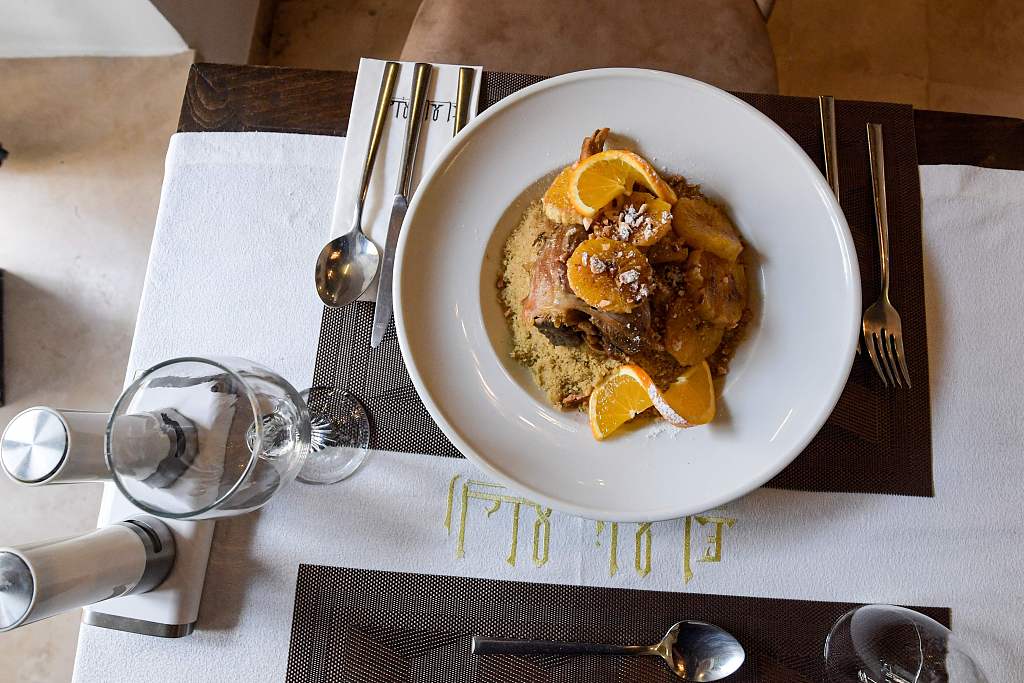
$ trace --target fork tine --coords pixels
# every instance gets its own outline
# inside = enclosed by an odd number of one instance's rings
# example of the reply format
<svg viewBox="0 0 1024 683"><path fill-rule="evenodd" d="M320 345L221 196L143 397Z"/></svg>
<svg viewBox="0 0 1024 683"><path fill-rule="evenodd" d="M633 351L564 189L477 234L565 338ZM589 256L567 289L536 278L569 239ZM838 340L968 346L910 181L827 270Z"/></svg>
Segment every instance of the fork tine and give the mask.
<svg viewBox="0 0 1024 683"><path fill-rule="evenodd" d="M900 333L893 336L893 344L898 365L902 373L907 388L911 388L910 374L905 360L906 356L903 347L902 334Z"/></svg>
<svg viewBox="0 0 1024 683"><path fill-rule="evenodd" d="M884 386L888 387L888 383L887 378L880 365L877 351L875 345L876 336L872 333L865 331L864 336L864 341L867 352L876 371L882 380Z"/></svg>
<svg viewBox="0 0 1024 683"><path fill-rule="evenodd" d="M889 353L886 342L886 333L884 327L876 333L874 338L878 348L879 358L879 362L888 380L888 386L895 388L897 384L895 377L890 364Z"/></svg>
<svg viewBox="0 0 1024 683"><path fill-rule="evenodd" d="M890 334L887 329L883 328L881 332L881 343L883 354L883 362L892 380L893 385L898 388L902 388L902 383L895 358L895 349L892 343Z"/></svg>

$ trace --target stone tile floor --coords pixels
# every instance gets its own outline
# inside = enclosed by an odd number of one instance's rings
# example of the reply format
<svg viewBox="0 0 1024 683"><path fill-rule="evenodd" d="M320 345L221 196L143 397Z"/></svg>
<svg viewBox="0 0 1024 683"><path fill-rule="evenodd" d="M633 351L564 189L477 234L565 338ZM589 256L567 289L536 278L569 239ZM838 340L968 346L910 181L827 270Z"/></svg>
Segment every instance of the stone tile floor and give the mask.
<svg viewBox="0 0 1024 683"><path fill-rule="evenodd" d="M6 405L0 408L0 426L25 407L41 404L88 410L108 410L119 393L124 376L158 203L168 136L174 131L191 53L157 58L79 58L0 60L0 81L4 92L0 108L0 139L10 154L0 170L0 266L6 271L4 293ZM16 544L94 529L101 495L99 485L21 489L0 475L0 545ZM0 635L0 680L33 682L70 680L80 615L75 612Z"/></svg>
<svg viewBox="0 0 1024 683"><path fill-rule="evenodd" d="M95 410L107 409L121 388L157 205L167 138L174 131L190 54L164 58L1 60L0 139L12 154L0 171L0 266L8 271L4 300L8 406L0 408L0 425L25 406L41 403ZM919 107L1024 116L1024 5L1016 0L993 0L984 4L969 0L778 0L768 27L775 51L782 93L911 102ZM416 0L279 0L268 64L352 70L361 56L397 57L416 12ZM98 486L21 490L0 477L0 546L91 529L98 509ZM79 615L73 613L0 636L0 680L61 681L71 677Z"/></svg>

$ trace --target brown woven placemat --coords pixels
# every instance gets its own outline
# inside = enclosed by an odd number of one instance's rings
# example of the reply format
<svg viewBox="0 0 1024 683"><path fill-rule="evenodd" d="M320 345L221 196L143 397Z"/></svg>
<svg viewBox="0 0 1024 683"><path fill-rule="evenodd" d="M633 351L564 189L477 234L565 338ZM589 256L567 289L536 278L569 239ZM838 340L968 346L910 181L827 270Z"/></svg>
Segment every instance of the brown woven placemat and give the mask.
<svg viewBox="0 0 1024 683"><path fill-rule="evenodd" d="M733 634L746 649L746 662L729 682L802 683L821 680L824 640L834 622L855 604L662 592L627 589L573 586L299 565L286 680L290 682L415 681L419 683L545 681L600 683L606 681L677 681L658 658L470 655L471 636L632 644L657 642L671 624L687 618L718 624ZM914 608L949 626L951 616L948 608Z"/></svg>
<svg viewBox="0 0 1024 683"><path fill-rule="evenodd" d="M913 111L909 105L838 100L836 107L840 186L840 202L848 222L859 261L864 308L879 298L879 263L865 126L869 122L883 124L891 258L891 299L901 315L912 389L885 389L865 353L856 358L847 385L825 426L797 459L767 485L774 487L933 496L932 452L921 230L921 199ZM817 99L742 94L738 95L764 113L788 132L818 165L824 169Z"/></svg>
<svg viewBox="0 0 1024 683"><path fill-rule="evenodd" d="M840 101L836 105L842 203L859 258L864 306L878 298L878 262L866 140L866 122L878 122L884 125L892 262L892 300L902 315L912 390L885 390L866 356L857 357L846 387L826 425L798 457L766 486L798 490L933 496L932 459L921 236L920 194L913 111L909 105ZM374 304L360 301L344 309L325 309L312 385L343 387L359 395L375 419L373 448L456 457L461 455L431 419L411 384L392 324L378 350L368 348ZM817 99L738 94L785 129L822 169L824 164ZM525 86L544 80L537 76L484 72L481 86L481 110Z"/></svg>

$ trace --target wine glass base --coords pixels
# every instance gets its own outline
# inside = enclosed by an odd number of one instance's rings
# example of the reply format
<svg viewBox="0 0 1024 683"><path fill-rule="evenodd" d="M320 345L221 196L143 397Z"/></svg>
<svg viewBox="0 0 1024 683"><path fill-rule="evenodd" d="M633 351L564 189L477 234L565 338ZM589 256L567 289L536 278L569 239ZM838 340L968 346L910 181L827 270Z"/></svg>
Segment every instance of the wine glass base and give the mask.
<svg viewBox="0 0 1024 683"><path fill-rule="evenodd" d="M846 613L835 623L826 639L824 651L826 681L834 683L987 683L986 677L956 636L947 628L925 615L907 608L891 605L874 604L858 607Z"/></svg>
<svg viewBox="0 0 1024 683"><path fill-rule="evenodd" d="M312 431L310 452L296 479L306 484L333 484L348 478L362 465L369 453L370 429L369 416L366 409L356 396L347 391L325 388L312 388L300 393L310 410ZM311 396L315 396L315 400L310 404Z"/></svg>

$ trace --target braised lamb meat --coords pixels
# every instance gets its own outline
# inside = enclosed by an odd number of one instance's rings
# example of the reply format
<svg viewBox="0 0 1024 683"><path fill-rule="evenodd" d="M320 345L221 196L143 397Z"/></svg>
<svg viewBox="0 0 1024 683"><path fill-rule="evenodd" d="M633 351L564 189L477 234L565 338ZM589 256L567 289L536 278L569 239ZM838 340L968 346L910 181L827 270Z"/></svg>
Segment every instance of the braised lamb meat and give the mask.
<svg viewBox="0 0 1024 683"><path fill-rule="evenodd" d="M581 226L559 225L551 222L544 234L544 240L532 269L531 288L529 296L523 301L523 315L555 345L576 346L584 342L596 350L608 353L628 354L637 353L647 348L651 321L650 308L645 301L628 313L612 313L589 306L569 288L566 273L566 262L575 249L587 236Z"/></svg>

